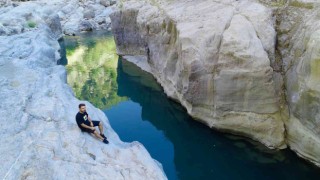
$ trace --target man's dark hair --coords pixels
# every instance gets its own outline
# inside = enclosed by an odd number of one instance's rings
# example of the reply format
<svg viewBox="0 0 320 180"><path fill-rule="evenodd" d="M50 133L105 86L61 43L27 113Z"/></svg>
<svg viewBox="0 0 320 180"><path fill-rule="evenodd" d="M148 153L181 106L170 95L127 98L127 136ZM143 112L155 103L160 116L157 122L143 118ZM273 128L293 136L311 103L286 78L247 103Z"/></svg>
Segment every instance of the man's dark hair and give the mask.
<svg viewBox="0 0 320 180"><path fill-rule="evenodd" d="M82 108L80 107L85 106L85 104L81 103L80 105L79 103L79 108Z"/></svg>

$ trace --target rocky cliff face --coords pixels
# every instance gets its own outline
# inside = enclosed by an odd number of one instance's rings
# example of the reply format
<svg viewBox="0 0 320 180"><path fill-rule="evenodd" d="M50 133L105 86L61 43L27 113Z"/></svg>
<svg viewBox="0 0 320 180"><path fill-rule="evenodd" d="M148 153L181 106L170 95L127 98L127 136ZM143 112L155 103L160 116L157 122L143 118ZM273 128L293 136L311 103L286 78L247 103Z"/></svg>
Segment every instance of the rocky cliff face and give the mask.
<svg viewBox="0 0 320 180"><path fill-rule="evenodd" d="M289 117L284 119L287 131L287 142L291 148L301 156L310 160L320 166L320 45L320 8L318 3L309 3L314 1L302 1L298 3L291 2L278 16L279 24L278 28L279 40L279 45L277 48L282 58L283 65L282 72L284 76L287 103L289 111Z"/></svg>
<svg viewBox="0 0 320 180"><path fill-rule="evenodd" d="M122 10L112 14L112 25L119 54L127 54L134 55L147 54L149 63L152 69L152 73L164 88L167 95L177 100L187 108L189 114L211 127L247 136L259 141L272 148L284 148L284 128L279 105L279 97L276 93L273 77L273 70L270 64L275 58L274 48L276 35L273 25L271 10L257 3L245 1L211 2L213 1L193 1L153 2L145 3L128 1L122 5Z"/></svg>
<svg viewBox="0 0 320 180"><path fill-rule="evenodd" d="M117 50L120 55L129 55L137 57L143 56L148 60L139 62L142 68L150 65L150 71L163 87L167 95L181 103L188 111L191 116L213 128L246 136L259 141L271 148L285 148L286 144L306 158L320 164L319 144L319 89L318 85L319 81L318 67L319 55L316 45L318 37L317 29L319 16L316 3L297 1L246 1L227 0L213 1L206 0L196 1L179 0L171 1L160 0L156 1L121 1L118 6L119 10L111 14L112 27L117 45ZM299 20L294 17L299 16ZM146 65L141 65L145 61Z"/></svg>
<svg viewBox="0 0 320 180"><path fill-rule="evenodd" d="M0 26L0 35L9 34L14 34L22 32L27 31L29 26L36 27L43 19L42 17L55 13L59 16L64 34L70 35L74 35L78 34L82 31L88 31L100 29L110 29L110 20L109 15L112 11L112 5L116 3L116 1L112 0L53 0L49 1L41 0L24 2L11 0L4 0L4 2L0 3L1 8L0 13L5 14L11 13L12 16L5 15L1 17Z"/></svg>
<svg viewBox="0 0 320 180"><path fill-rule="evenodd" d="M33 8L25 8L36 6L38 11L50 8L43 5L43 9L36 4L40 2L27 2L16 9L11 6L0 8L1 13L5 11L1 16L1 20L5 19L9 22L16 22L18 23L4 26L7 32L15 32L9 35L0 36L0 97L1 103L0 108L1 118L0 161L1 159L0 175L1 179L149 179L167 179L160 164L152 159L144 147L139 142L127 143L122 142L112 128L103 112L86 102L88 112L92 119L100 120L104 123L106 135L111 143L107 145L86 133L82 133L76 125L75 116L78 110L77 105L81 102L75 98L71 89L66 82L66 72L64 67L55 65L60 58L60 48L57 40L61 35L62 30L59 17L48 12L39 17L36 27L30 27L20 32L16 30L27 21L25 15L29 14L33 15Z"/></svg>

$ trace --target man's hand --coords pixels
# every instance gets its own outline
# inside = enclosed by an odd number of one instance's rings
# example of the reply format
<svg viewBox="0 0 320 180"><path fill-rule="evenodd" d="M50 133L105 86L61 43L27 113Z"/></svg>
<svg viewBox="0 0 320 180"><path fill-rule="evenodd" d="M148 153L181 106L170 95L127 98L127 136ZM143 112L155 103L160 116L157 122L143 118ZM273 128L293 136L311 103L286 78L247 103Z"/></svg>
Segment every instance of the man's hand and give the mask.
<svg viewBox="0 0 320 180"><path fill-rule="evenodd" d="M95 127L92 127L87 125L83 123L82 122L81 126L88 129L95 130Z"/></svg>
<svg viewBox="0 0 320 180"><path fill-rule="evenodd" d="M92 122L90 122L90 126L93 127L94 127Z"/></svg>

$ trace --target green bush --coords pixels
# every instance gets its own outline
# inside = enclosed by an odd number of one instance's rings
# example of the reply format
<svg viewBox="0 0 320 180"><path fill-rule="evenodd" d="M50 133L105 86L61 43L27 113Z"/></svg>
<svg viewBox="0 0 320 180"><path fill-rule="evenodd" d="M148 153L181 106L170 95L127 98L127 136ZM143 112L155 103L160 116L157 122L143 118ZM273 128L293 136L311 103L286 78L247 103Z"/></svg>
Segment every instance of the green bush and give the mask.
<svg viewBox="0 0 320 180"><path fill-rule="evenodd" d="M27 23L28 27L33 28L37 27L36 26L36 23L33 21L28 21Z"/></svg>
<svg viewBox="0 0 320 180"><path fill-rule="evenodd" d="M301 2L294 0L296 1L292 1L288 4L291 6L300 8L313 9L313 4L311 3L305 3Z"/></svg>

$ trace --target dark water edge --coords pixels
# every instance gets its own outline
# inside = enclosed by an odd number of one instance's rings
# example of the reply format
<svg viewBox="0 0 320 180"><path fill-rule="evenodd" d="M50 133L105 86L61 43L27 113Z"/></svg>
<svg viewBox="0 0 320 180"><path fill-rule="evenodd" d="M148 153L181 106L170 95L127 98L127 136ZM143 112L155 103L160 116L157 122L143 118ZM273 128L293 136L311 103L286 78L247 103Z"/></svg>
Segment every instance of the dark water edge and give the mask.
<svg viewBox="0 0 320 180"><path fill-rule="evenodd" d="M57 65L64 65L64 66L68 64L67 60L66 51L65 43L64 38L60 38L58 41L60 48L59 55L60 53L60 59L57 61Z"/></svg>
<svg viewBox="0 0 320 180"><path fill-rule="evenodd" d="M80 45L86 46L89 60L82 60L81 63L67 68L70 74L82 72L78 77L84 77L81 88L75 82L77 78L72 78L69 84L74 85L74 90L78 98L88 100L103 110L107 116L113 129L117 132L121 139L126 142L139 141L145 146L153 158L161 163L169 179L246 179L300 179L305 180L320 179L320 168L298 157L295 153L288 149L278 151L269 149L257 142L241 137L215 131L192 119L181 105L167 98L161 87L151 75L141 70L133 64L120 58L119 60L109 59L105 60L107 67L93 67L95 58L91 57L106 56L98 49L109 44L111 33L94 32L85 34L78 38L69 40L66 38L65 42L68 56L68 49L74 53ZM98 47L98 41L104 41L109 42ZM83 67L91 70L82 73ZM110 51L116 50L112 48L106 48ZM113 66L116 61L117 67Z"/></svg>
<svg viewBox="0 0 320 180"><path fill-rule="evenodd" d="M150 80L152 77L146 78L149 74L143 72L132 64L124 60L120 60L118 66L118 95L129 97L132 102L123 102L112 108L104 111L110 120L112 126L123 140L129 142L137 140L144 144L152 156L163 164L169 179L318 179L320 175L319 169L306 161L299 158L291 150L283 150L279 151L271 150L259 143L241 137L217 132L194 120L188 115L185 109L175 102L167 98L160 87L149 87L141 83L146 79ZM165 164L170 164L171 169L166 168ZM129 126L123 126L129 122Z"/></svg>

